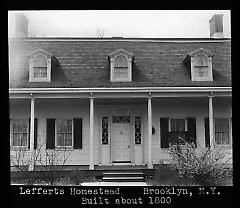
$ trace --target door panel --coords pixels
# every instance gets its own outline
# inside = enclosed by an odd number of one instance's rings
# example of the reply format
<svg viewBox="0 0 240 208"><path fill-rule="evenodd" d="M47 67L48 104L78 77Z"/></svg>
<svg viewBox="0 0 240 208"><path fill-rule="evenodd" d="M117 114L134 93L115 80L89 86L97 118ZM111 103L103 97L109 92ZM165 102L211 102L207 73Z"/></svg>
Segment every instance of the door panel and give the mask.
<svg viewBox="0 0 240 208"><path fill-rule="evenodd" d="M113 123L112 128L112 156L113 161L130 161L130 122L123 123L119 122L117 123Z"/></svg>

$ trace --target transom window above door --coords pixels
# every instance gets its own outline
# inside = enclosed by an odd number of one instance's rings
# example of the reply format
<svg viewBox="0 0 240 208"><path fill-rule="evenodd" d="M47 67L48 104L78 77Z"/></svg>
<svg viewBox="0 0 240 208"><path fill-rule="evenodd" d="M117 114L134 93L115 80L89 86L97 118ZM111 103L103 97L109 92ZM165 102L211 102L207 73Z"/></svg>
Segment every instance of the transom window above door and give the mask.
<svg viewBox="0 0 240 208"><path fill-rule="evenodd" d="M113 123L130 123L130 116L113 116Z"/></svg>

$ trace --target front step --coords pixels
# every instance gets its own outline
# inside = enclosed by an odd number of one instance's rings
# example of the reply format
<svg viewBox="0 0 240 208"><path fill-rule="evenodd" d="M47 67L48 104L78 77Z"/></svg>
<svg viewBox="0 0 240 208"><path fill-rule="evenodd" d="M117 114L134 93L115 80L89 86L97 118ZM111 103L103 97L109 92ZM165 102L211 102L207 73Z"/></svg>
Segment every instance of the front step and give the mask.
<svg viewBox="0 0 240 208"><path fill-rule="evenodd" d="M113 171L109 172L103 172L103 176L102 181L109 182L137 182L144 181L144 177L143 172L124 172L126 171L118 172Z"/></svg>

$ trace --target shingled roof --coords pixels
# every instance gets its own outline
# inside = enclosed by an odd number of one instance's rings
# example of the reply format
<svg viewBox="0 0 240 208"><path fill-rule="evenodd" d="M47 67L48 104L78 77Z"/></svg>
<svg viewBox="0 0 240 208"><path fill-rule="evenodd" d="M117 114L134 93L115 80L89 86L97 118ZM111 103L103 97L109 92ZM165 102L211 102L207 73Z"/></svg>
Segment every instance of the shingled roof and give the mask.
<svg viewBox="0 0 240 208"><path fill-rule="evenodd" d="M136 39L127 39L115 40L100 38L102 39L54 39L35 38L31 39L13 39L9 40L9 73L10 77L9 84L9 88L30 88L34 87L45 88L80 88L103 87L132 87L191 86L231 86L231 40L226 40L201 39L191 40L182 39L174 40L163 40L159 39L155 40L149 39L140 40ZM213 65L213 77L214 81L195 82L191 81L189 72L183 62L187 55L200 48L202 48L214 54L212 59ZM37 83L29 82L29 70L28 55L37 49L41 49L51 54L58 60L58 64L52 68L51 82ZM134 55L134 60L132 68L132 82L110 82L110 67L108 55L119 49L126 50Z"/></svg>

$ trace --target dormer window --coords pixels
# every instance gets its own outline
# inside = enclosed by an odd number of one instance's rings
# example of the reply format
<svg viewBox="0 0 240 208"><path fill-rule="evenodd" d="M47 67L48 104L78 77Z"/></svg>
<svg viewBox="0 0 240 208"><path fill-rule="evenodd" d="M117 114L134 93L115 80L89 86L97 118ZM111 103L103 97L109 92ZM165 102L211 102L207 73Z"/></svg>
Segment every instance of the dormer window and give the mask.
<svg viewBox="0 0 240 208"><path fill-rule="evenodd" d="M114 65L114 79L127 79L128 77L128 62L127 58L123 55L119 55L115 58Z"/></svg>
<svg viewBox="0 0 240 208"><path fill-rule="evenodd" d="M110 54L109 53L110 63L110 67L111 71L110 74L110 78L112 82L127 82L132 81L132 68L133 54L126 51L122 49L120 49L116 51Z"/></svg>
<svg viewBox="0 0 240 208"><path fill-rule="evenodd" d="M51 80L51 75L52 55L45 51L40 49L39 49L35 51L30 55L29 56L29 82L50 82Z"/></svg>
<svg viewBox="0 0 240 208"><path fill-rule="evenodd" d="M34 64L33 68L34 74L34 78L47 78L47 60L45 56L41 54L39 55L38 56L34 58Z"/></svg>
<svg viewBox="0 0 240 208"><path fill-rule="evenodd" d="M213 81L212 68L212 58L213 54L204 50L204 49L201 48L189 54L184 61L184 63L190 63L191 71L191 77L192 81Z"/></svg>

